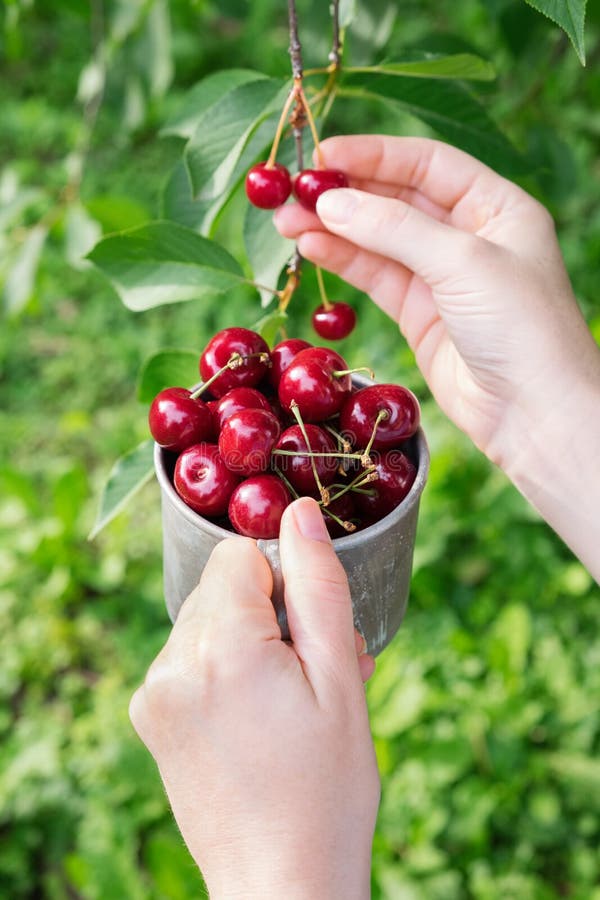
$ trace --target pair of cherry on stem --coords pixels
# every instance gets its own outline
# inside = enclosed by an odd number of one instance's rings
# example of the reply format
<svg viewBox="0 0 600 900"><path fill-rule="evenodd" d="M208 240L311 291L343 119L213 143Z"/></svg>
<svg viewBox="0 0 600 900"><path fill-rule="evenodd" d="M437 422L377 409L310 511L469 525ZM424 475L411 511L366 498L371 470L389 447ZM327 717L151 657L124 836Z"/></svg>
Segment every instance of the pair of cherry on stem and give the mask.
<svg viewBox="0 0 600 900"><path fill-rule="evenodd" d="M277 537L282 512L294 496L309 495L318 499L333 536L341 536L369 524L388 514L407 495L417 472L404 444L418 429L420 416L418 402L408 389L391 383L356 389L344 359L333 350L295 339L282 340L271 352L259 334L242 328L228 328L213 337L199 359L203 385L195 393L182 388L168 388L157 395L150 409L149 422L154 439L164 448L178 454L174 475L174 488L193 510L216 520L227 514L235 531L257 538ZM205 401L208 391L214 399Z"/></svg>

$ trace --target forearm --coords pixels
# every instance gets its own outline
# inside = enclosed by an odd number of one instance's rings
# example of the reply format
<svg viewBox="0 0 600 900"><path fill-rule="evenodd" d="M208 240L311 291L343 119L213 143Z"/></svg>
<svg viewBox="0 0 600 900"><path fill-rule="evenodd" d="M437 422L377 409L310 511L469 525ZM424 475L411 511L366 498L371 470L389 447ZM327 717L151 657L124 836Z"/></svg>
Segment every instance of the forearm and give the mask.
<svg viewBox="0 0 600 900"><path fill-rule="evenodd" d="M532 408L524 415L519 430L519 449L503 467L510 479L587 568L596 581L600 582L600 350L590 343L581 348L581 355L569 376L559 373L556 393L549 392L550 401L547 409L539 408L537 416Z"/></svg>

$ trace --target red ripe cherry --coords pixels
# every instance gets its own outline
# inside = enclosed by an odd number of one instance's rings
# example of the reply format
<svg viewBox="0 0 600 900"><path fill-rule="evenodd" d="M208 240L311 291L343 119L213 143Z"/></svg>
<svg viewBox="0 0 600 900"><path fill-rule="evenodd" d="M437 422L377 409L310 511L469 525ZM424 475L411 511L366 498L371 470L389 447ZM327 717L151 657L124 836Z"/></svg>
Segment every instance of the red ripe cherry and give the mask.
<svg viewBox="0 0 600 900"><path fill-rule="evenodd" d="M340 431L357 447L365 448L368 443L380 413L385 413L385 417L380 418L372 445L373 449L391 449L412 436L417 431L420 421L420 409L418 401L412 392L403 386L391 384L377 384L363 388L351 396L344 404L340 413Z"/></svg>
<svg viewBox="0 0 600 900"><path fill-rule="evenodd" d="M262 409L243 409L229 417L224 423L219 436L218 446L222 459L229 470L240 475L249 476L264 471L270 466L271 452L280 435L280 425L273 412Z"/></svg>
<svg viewBox="0 0 600 900"><path fill-rule="evenodd" d="M246 193L249 200L254 206L263 209L274 209L285 203L292 191L291 179L288 169L283 165L276 163L270 165L266 162L262 162L253 166L247 173L245 184Z"/></svg>
<svg viewBox="0 0 600 900"><path fill-rule="evenodd" d="M399 450L391 450L386 452L370 454L378 475L377 479L364 486L365 491L356 492L355 501L357 507L363 516L371 521L377 521L391 512L408 494L416 476L416 468L410 459Z"/></svg>
<svg viewBox="0 0 600 900"><path fill-rule="evenodd" d="M299 352L312 346L309 342L299 339L290 338L282 341L273 348L270 353L271 362L271 366L268 377L270 384L277 391L282 374L289 366L292 361Z"/></svg>
<svg viewBox="0 0 600 900"><path fill-rule="evenodd" d="M318 197L327 190L349 186L346 175L342 171L331 169L306 169L299 173L293 181L293 192L299 203L308 210L315 211Z"/></svg>
<svg viewBox="0 0 600 900"><path fill-rule="evenodd" d="M269 362L269 348L261 336L255 332L241 327L230 327L217 332L209 342L201 355L199 369L204 383L216 375L230 360L234 353L245 359L233 368L227 368L211 382L210 391L216 398L220 398L234 387L254 387L267 373Z"/></svg>
<svg viewBox="0 0 600 900"><path fill-rule="evenodd" d="M351 391L351 378L349 374L335 374L347 370L347 364L339 354L327 348L311 348L302 351L295 357L281 378L278 391L279 399L284 409L288 411L292 409L292 402L296 403L302 419L307 422L320 422L334 415L338 412Z"/></svg>
<svg viewBox="0 0 600 900"><path fill-rule="evenodd" d="M343 302L332 303L327 307L320 305L312 314L312 325L316 333L322 338L328 340L339 340L348 336L353 330L356 324L356 313L351 306Z"/></svg>
<svg viewBox="0 0 600 900"><path fill-rule="evenodd" d="M274 449L288 451L298 455L289 456L275 453L273 458L276 466L299 494L320 497L310 456L305 455L309 449L300 427L297 423L286 429L277 442ZM312 424L305 424L305 430L312 453L335 453L337 448L333 439L324 429ZM331 484L335 479L339 464L339 458L314 456L313 459L317 474L323 486Z"/></svg>
<svg viewBox="0 0 600 900"><path fill-rule="evenodd" d="M234 489L239 484L239 477L228 469L222 459L216 445L208 443L199 443L184 450L177 459L174 475L174 484L177 492L187 505L200 514L206 516L220 516L226 514L230 498Z"/></svg>
<svg viewBox="0 0 600 900"><path fill-rule="evenodd" d="M229 504L229 517L232 525L238 533L257 539L272 539L278 537L281 519L284 511L291 499L286 487L278 477L268 474L254 476L243 481L233 492Z"/></svg>
<svg viewBox="0 0 600 900"><path fill-rule="evenodd" d="M219 433L225 422L230 416L244 409L263 409L270 412L272 411L271 406L268 400L262 392L254 388L239 387L228 391L215 405L213 409L213 417L217 432Z"/></svg>
<svg viewBox="0 0 600 900"><path fill-rule="evenodd" d="M174 452L180 452L193 444L210 439L212 432L212 419L208 406L200 399L192 399L190 390L180 387L172 387L162 391L154 398L149 411L149 428L154 439L161 447Z"/></svg>

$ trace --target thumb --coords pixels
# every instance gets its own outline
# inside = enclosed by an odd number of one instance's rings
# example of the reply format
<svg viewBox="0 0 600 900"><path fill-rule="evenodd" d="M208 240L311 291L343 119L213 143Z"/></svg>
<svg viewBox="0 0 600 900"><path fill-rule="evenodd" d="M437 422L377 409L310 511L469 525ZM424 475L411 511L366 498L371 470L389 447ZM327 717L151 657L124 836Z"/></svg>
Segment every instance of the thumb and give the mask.
<svg viewBox="0 0 600 900"><path fill-rule="evenodd" d="M285 601L290 634L296 652L308 670L307 675L314 685L324 674L328 681L334 673L338 679L347 672L349 665L358 673L358 668L350 591L345 571L335 552L318 504L311 498L303 497L288 506L282 520L280 534L280 559L285 588Z"/></svg>

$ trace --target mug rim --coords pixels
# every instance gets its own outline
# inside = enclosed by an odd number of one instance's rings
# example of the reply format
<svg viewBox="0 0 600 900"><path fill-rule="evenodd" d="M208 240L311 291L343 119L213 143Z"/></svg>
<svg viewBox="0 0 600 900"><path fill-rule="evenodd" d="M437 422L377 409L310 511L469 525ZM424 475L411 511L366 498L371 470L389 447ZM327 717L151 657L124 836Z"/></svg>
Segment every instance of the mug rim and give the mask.
<svg viewBox="0 0 600 900"><path fill-rule="evenodd" d="M350 550L354 545L361 545L371 538L376 538L388 530L412 508L419 500L426 483L429 470L430 458L428 446L423 429L419 427L413 438L416 442L418 461L416 477L406 497L385 516L366 528L353 533L332 539L332 546ZM213 522L191 509L177 493L167 473L165 462L166 451L155 442L154 447L154 469L163 494L175 508L189 523L219 539L242 536ZM260 539L261 546L278 544L278 538Z"/></svg>

